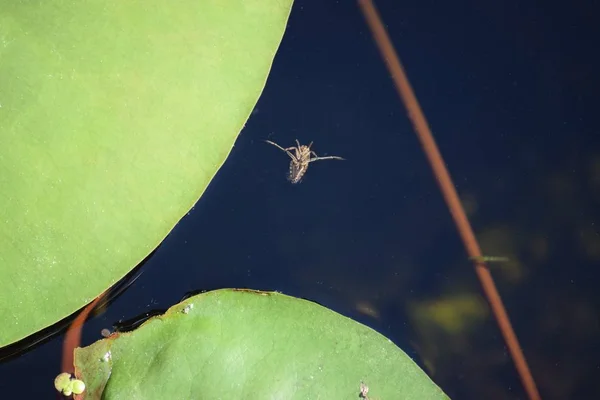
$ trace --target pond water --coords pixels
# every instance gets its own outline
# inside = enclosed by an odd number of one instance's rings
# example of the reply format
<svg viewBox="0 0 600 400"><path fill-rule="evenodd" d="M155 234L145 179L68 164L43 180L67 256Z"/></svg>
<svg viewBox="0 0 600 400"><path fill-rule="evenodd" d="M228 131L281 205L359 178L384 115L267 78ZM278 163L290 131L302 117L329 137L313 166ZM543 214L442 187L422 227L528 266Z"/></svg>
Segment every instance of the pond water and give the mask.
<svg viewBox="0 0 600 400"><path fill-rule="evenodd" d="M232 287L272 290L311 299L377 329L413 357L452 399L523 399L527 398L429 166L360 11L354 1L297 1L263 94L230 156L201 199L141 268L142 274L106 311L85 324L82 341L87 345L100 338L102 329L155 309L165 309L179 301L187 292ZM519 1L487 2L382 1L376 3L406 70L485 254L508 257L510 262L493 264L492 272L543 399L600 398L600 335L597 287L600 256L600 139L592 120L599 62L591 38L599 34L585 5L545 2L543 9ZM0 392L9 399L26 389L30 399L54 397L52 383L60 368L62 334L20 356L0 364ZM285 147L312 142L317 155L339 155L347 160L312 163L300 185L286 181L289 157L263 141L267 138Z"/></svg>

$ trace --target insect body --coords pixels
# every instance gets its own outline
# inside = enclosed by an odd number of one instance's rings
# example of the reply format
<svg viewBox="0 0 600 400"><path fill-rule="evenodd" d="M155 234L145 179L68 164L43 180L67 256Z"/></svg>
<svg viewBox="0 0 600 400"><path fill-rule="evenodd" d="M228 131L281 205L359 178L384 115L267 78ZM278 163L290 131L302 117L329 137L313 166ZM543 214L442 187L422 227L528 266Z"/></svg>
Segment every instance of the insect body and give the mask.
<svg viewBox="0 0 600 400"><path fill-rule="evenodd" d="M313 142L311 142L308 146L304 145L300 145L299 141L296 139L297 146L295 147L284 148L273 142L268 140L264 141L275 146L289 155L291 159L289 170L288 180L293 184L299 183L307 170L309 163L319 160L331 159L344 160L342 157L334 156L318 157L316 153L310 149Z"/></svg>

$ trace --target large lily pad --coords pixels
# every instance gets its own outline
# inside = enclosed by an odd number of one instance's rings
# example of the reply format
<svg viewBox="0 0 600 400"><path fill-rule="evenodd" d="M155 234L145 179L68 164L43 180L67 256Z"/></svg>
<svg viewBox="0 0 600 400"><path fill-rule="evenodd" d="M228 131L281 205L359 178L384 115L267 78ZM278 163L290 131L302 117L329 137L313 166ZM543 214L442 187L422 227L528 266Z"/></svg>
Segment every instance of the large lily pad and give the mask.
<svg viewBox="0 0 600 400"><path fill-rule="evenodd" d="M449 399L412 360L388 339L369 328L316 304L277 293L224 289L195 296L169 309L164 315L152 318L135 331L117 334L75 351L76 376L86 384L85 399L222 399L358 399L362 384L370 389L366 395L371 399L425 399Z"/></svg>
<svg viewBox="0 0 600 400"><path fill-rule="evenodd" d="M237 136L260 95L287 22L292 0L157 1L87 0L74 1L54 0L20 1L0 0L0 219L0 342L0 346L10 344L74 312L121 278L156 247L197 200L228 155Z"/></svg>

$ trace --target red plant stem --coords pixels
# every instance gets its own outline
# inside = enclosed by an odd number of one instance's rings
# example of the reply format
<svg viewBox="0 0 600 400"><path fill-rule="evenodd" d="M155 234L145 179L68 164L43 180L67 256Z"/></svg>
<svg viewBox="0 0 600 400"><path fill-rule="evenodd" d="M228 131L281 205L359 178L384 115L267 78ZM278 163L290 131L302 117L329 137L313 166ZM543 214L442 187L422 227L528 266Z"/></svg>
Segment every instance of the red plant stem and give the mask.
<svg viewBox="0 0 600 400"><path fill-rule="evenodd" d="M399 94L404 103L411 121L432 168L445 200L449 208L465 247L470 257L481 257L481 251L440 153L419 104L397 55L372 1L368 0L357 0L363 12L384 60L391 74ZM476 272L513 359L518 373L530 399L537 400L541 398L533 378L492 277L484 262L475 262Z"/></svg>
<svg viewBox="0 0 600 400"><path fill-rule="evenodd" d="M81 342L81 337L82 327L87 318L98 302L104 295L104 292L87 306L83 310L75 319L66 332L63 344L63 354L62 359L61 372L66 372L72 374L74 373L74 349L80 346Z"/></svg>

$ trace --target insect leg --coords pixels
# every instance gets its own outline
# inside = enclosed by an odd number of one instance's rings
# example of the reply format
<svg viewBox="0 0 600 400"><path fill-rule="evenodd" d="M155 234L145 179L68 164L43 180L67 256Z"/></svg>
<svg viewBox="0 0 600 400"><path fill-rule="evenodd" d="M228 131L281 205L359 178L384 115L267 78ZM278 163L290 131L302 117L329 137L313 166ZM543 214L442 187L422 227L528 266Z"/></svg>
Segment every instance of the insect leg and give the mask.
<svg viewBox="0 0 600 400"><path fill-rule="evenodd" d="M264 141L275 146L281 150L287 153L292 159L293 160L297 160L297 158L288 150L293 150L296 148L292 147L288 148L284 148L277 144L271 141L267 140Z"/></svg>
<svg viewBox="0 0 600 400"><path fill-rule="evenodd" d="M319 160L333 159L340 160L345 160L344 158L336 156L326 156L324 157L318 157L312 158L307 162L311 162Z"/></svg>
<svg viewBox="0 0 600 400"><path fill-rule="evenodd" d="M297 148L299 149L303 146L299 143L298 139L295 139L295 140L297 144ZM308 146L309 148L312 143L311 141L311 144Z"/></svg>
<svg viewBox="0 0 600 400"><path fill-rule="evenodd" d="M267 143L271 144L275 146L281 150L283 151L287 151L291 149L295 149L293 147L289 148L284 148L277 144L277 143L267 140L263 140Z"/></svg>

